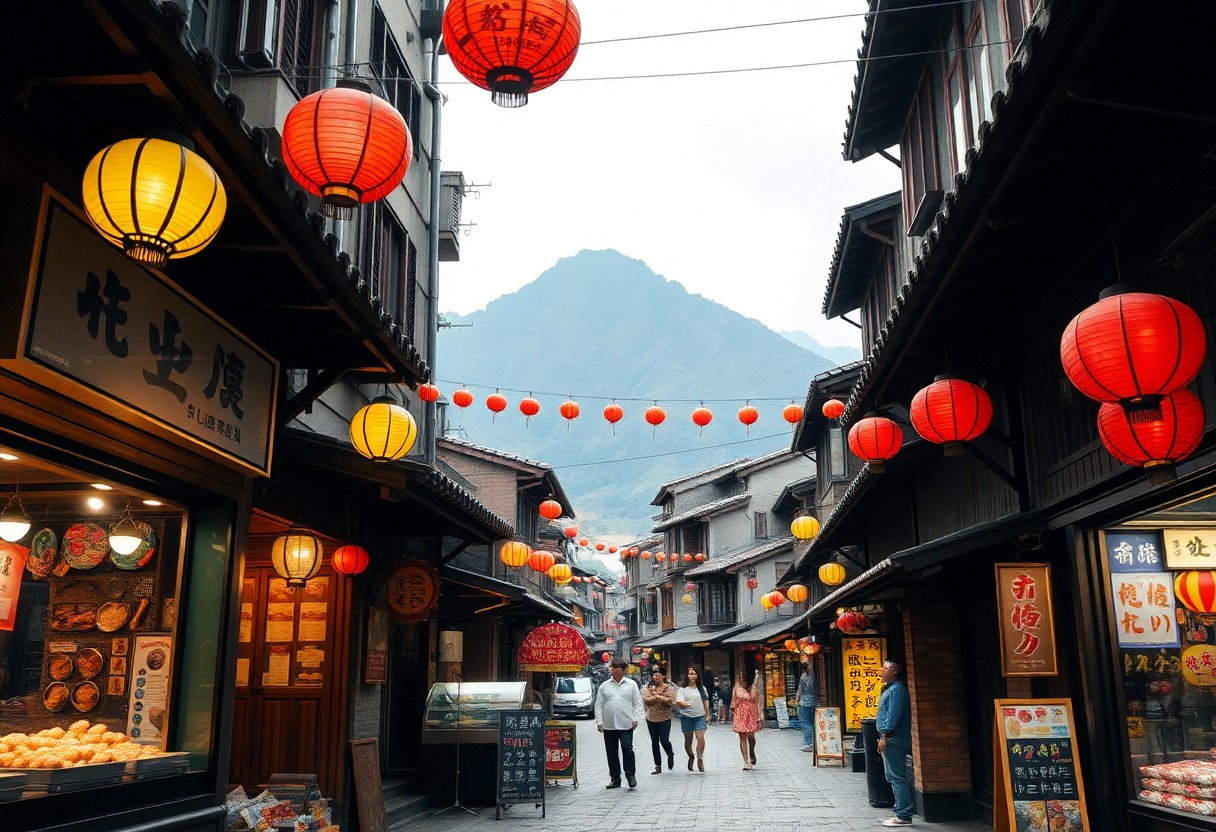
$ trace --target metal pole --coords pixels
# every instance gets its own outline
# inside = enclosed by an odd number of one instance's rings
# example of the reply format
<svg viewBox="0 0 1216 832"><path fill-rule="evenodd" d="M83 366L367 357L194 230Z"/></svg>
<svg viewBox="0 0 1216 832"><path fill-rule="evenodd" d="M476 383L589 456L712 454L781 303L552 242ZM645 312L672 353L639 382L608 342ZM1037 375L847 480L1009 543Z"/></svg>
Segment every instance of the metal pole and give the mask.
<svg viewBox="0 0 1216 832"><path fill-rule="evenodd" d="M427 96L432 102L432 126L430 172L430 201L427 261L428 266L427 289L429 298L426 335L426 359L429 366L432 382L436 377L436 352L438 321L438 288L440 211L441 181L441 159L440 150L443 96L437 86L441 41L435 37L432 41L432 56L429 82L423 86ZM435 461L437 430L437 404L429 401L426 405L425 444L426 461L433 465Z"/></svg>

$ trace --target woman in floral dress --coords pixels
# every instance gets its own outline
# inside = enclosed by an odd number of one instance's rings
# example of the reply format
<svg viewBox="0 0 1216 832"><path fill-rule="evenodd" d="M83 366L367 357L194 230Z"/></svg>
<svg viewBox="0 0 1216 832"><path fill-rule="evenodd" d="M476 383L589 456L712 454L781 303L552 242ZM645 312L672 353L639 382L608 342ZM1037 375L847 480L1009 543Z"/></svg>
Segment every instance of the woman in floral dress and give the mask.
<svg viewBox="0 0 1216 832"><path fill-rule="evenodd" d="M756 762L755 749L755 735L761 728L759 712L759 695L755 687L755 670L739 674L732 696L731 709L733 713L733 730L738 734L740 749L743 760L743 770L752 770Z"/></svg>

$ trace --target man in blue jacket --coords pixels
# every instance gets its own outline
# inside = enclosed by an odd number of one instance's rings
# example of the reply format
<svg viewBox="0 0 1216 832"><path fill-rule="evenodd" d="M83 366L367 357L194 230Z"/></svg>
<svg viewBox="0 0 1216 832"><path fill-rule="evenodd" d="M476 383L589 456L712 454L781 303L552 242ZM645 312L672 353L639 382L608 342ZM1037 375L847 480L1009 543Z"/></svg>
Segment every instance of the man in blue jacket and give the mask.
<svg viewBox="0 0 1216 832"><path fill-rule="evenodd" d="M906 757L911 751L911 715L910 698L903 677L903 668L899 663L889 660L882 665L880 677L885 686L880 697L877 714L876 727L880 735L877 748L883 756L886 777L892 788L895 802L893 816L880 822L883 827L912 826L913 805L911 785L906 774Z"/></svg>

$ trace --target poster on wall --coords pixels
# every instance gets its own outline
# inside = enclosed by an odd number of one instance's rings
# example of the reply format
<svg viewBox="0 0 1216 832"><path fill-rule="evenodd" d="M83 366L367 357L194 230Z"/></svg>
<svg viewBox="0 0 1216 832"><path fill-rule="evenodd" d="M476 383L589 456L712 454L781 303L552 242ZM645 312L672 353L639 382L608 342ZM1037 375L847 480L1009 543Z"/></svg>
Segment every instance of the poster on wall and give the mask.
<svg viewBox="0 0 1216 832"><path fill-rule="evenodd" d="M388 619L385 611L370 606L367 610L367 632L366 636L363 681L367 684L383 684L388 682L387 666L388 662Z"/></svg>
<svg viewBox="0 0 1216 832"><path fill-rule="evenodd" d="M817 766L820 759L838 759L844 766L844 757L841 730L841 722L840 709L835 707L816 707L814 721L814 762Z"/></svg>
<svg viewBox="0 0 1216 832"><path fill-rule="evenodd" d="M882 664L886 657L885 637L842 638L842 652L845 726L847 731L860 731L862 720L876 717L881 686L880 676Z"/></svg>
<svg viewBox="0 0 1216 832"><path fill-rule="evenodd" d="M999 563L995 565L997 589L999 627L1003 676L1053 676L1058 674L1049 565L1045 563Z"/></svg>
<svg viewBox="0 0 1216 832"><path fill-rule="evenodd" d="M165 748L167 713L173 649L173 640L170 634L136 635L130 657L131 679L126 732L134 742Z"/></svg>
<svg viewBox="0 0 1216 832"><path fill-rule="evenodd" d="M1160 536L1155 533L1137 533L1105 532L1106 547L1115 624L1119 647L1180 647L1181 643L1178 624L1175 618L1175 601L1173 576L1162 569L1158 553Z"/></svg>
<svg viewBox="0 0 1216 832"><path fill-rule="evenodd" d="M1210 528L1190 529L1168 528L1160 536L1154 533L1153 537L1164 538L1164 550L1166 566L1171 569L1183 570L1216 568L1216 529ZM1107 533L1108 545L1110 540L1117 533Z"/></svg>
<svg viewBox="0 0 1216 832"><path fill-rule="evenodd" d="M1000 699L994 701L994 789L993 832L1021 832L1032 830L1067 830L1071 832L1089 832L1084 789L1080 765L1076 752L1073 711L1069 699L1018 700Z"/></svg>

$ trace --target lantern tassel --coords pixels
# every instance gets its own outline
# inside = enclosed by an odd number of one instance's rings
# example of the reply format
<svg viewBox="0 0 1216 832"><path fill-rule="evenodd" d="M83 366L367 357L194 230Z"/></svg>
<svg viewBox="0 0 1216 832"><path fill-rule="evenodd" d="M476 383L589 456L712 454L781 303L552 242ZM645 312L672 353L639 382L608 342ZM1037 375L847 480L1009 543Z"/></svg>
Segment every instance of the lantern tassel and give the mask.
<svg viewBox="0 0 1216 832"><path fill-rule="evenodd" d="M1144 472L1147 480L1152 486L1157 487L1167 485L1176 481L1177 477L1175 465L1172 461L1155 461L1144 464Z"/></svg>
<svg viewBox="0 0 1216 832"><path fill-rule="evenodd" d="M1129 422L1133 424L1144 424L1161 421L1163 417L1161 405L1161 397L1146 397L1146 398L1124 404L1124 409L1128 416Z"/></svg>

